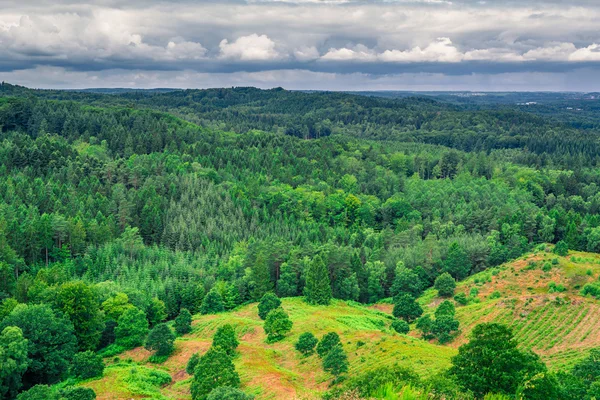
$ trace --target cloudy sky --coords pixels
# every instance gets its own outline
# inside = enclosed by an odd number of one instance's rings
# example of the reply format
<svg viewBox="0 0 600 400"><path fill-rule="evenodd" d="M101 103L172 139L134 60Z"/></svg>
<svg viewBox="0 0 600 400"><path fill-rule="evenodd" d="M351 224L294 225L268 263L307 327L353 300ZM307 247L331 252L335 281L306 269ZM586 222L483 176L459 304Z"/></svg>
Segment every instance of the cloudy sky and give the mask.
<svg viewBox="0 0 600 400"><path fill-rule="evenodd" d="M90 2L63 0L0 0L0 80L32 87L55 88L112 87L166 87L189 88L232 86L284 87L291 89L369 90L543 90L600 91L600 0L389 0L385 1L335 0L227 0L215 1L101 0Z"/></svg>

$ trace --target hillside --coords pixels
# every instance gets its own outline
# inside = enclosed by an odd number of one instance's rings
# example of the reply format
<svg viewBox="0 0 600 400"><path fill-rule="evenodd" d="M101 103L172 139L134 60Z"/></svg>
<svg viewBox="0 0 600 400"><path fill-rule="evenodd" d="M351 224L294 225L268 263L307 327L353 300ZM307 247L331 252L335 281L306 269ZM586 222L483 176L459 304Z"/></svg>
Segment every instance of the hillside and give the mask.
<svg viewBox="0 0 600 400"><path fill-rule="evenodd" d="M239 354L234 361L245 390L261 399L315 398L327 389L332 376L322 370L320 359L315 355L305 358L292 347L301 333L309 331L319 337L332 330L339 334L350 361L350 375L385 365L397 364L412 367L419 373L426 376L448 367L450 358L456 351L452 348L431 344L410 336L400 335L389 329L391 316L355 303L335 301L328 307L306 305L301 298L286 298L282 305L294 323L293 329L283 341L273 344L266 344L263 323L258 316L256 304L245 306L235 311L216 315L196 316L193 325L193 332L176 341L176 352L163 364L155 365L148 362L151 353L141 348L135 349L119 356L120 361L107 367L104 378L85 384L95 390L99 399L145 398L152 395L156 398L189 399L190 376L184 372L186 363L194 352L204 352L209 348L215 331L222 324L229 323L235 326L240 341ZM174 382L160 389L147 385L141 386L128 381L132 369L137 368L143 371L144 367L166 370L172 377Z"/></svg>
<svg viewBox="0 0 600 400"><path fill-rule="evenodd" d="M531 349L538 354L552 370L566 369L585 357L590 349L600 347L600 302L591 296L582 296L581 291L586 283L598 282L600 274L600 254L571 251L567 257L558 256L545 250L522 256L516 261L475 274L457 285L456 293L464 293L468 296L477 289L476 299L465 306L457 306L457 315L461 328L460 334L449 345L456 348L467 341L468 336L474 326L484 322L499 322L510 326L523 347ZM432 312L442 300L434 289L430 289L419 299L425 310ZM382 311L391 312L392 305L377 305ZM559 290L551 289L552 282ZM412 335L418 336L418 332L412 331Z"/></svg>

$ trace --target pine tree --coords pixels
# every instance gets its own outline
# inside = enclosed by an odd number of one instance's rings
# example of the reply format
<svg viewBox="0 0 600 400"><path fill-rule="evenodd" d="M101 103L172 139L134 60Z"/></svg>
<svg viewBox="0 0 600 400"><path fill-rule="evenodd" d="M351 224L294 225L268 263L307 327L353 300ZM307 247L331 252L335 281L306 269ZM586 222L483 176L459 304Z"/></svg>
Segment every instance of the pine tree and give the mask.
<svg viewBox="0 0 600 400"><path fill-rule="evenodd" d="M226 324L219 327L215 333L213 340L212 347L219 347L225 351L229 356L233 356L239 344L234 328L230 324Z"/></svg>
<svg viewBox="0 0 600 400"><path fill-rule="evenodd" d="M224 306L222 297L216 289L212 288L209 292L204 299L202 303L201 310L200 310L202 314L213 314L225 311L224 310Z"/></svg>
<svg viewBox="0 0 600 400"><path fill-rule="evenodd" d="M237 388L240 384L240 379L230 358L223 350L218 347L211 347L199 360L194 370L194 377L191 386L191 396L193 400L206 400L210 392L215 388L227 386Z"/></svg>
<svg viewBox="0 0 600 400"><path fill-rule="evenodd" d="M317 255L310 265L306 274L306 284L304 290L304 295L307 303L318 305L329 305L332 295L328 271L326 266L321 257Z"/></svg>
<svg viewBox="0 0 600 400"><path fill-rule="evenodd" d="M183 335L191 332L191 326L192 318L191 314L187 309L183 308L175 320L175 330L178 335Z"/></svg>
<svg viewBox="0 0 600 400"><path fill-rule="evenodd" d="M331 349L325 356L323 359L323 369L328 372L336 376L348 371L348 363L347 356L340 343Z"/></svg>

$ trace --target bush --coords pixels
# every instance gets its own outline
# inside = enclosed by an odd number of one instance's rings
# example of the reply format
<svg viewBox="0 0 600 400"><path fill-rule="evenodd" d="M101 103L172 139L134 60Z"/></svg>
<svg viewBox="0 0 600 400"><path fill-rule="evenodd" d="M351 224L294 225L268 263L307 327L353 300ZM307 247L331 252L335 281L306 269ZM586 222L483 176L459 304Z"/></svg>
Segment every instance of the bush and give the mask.
<svg viewBox="0 0 600 400"><path fill-rule="evenodd" d="M409 323L413 321L422 315L423 311L421 307L410 294L400 294L395 300L393 311L393 315L397 318L403 319Z"/></svg>
<svg viewBox="0 0 600 400"><path fill-rule="evenodd" d="M192 329L191 325L192 319L191 314L186 308L181 309L179 315L175 318L174 327L175 325L175 330L178 335L183 335L189 333Z"/></svg>
<svg viewBox="0 0 600 400"><path fill-rule="evenodd" d="M316 349L317 353L321 358L325 356L331 349L337 345L342 345L338 334L334 332L330 332L325 334L322 339L318 343Z"/></svg>
<svg viewBox="0 0 600 400"><path fill-rule="evenodd" d="M258 305L258 314L261 319L265 320L269 312L280 307L281 301L274 293L270 292L264 294L260 301Z"/></svg>
<svg viewBox="0 0 600 400"><path fill-rule="evenodd" d="M446 297L452 297L456 288L456 282L454 278L450 274L446 272L437 277L435 281L434 286L438 291L439 296Z"/></svg>
<svg viewBox="0 0 600 400"><path fill-rule="evenodd" d="M190 358L186 366L186 371L189 375L193 375L197 364L200 358L199 354L198 353L194 353Z"/></svg>
<svg viewBox="0 0 600 400"><path fill-rule="evenodd" d="M468 304L468 299L465 293L462 292L457 294L454 297L454 299L458 304L463 305L463 306Z"/></svg>
<svg viewBox="0 0 600 400"><path fill-rule="evenodd" d="M347 356L342 347L340 343L332 348L325 356L323 359L323 369L328 372L336 376L348 371L348 363Z"/></svg>
<svg viewBox="0 0 600 400"><path fill-rule="evenodd" d="M565 291L566 289L562 284L558 284L558 285L554 282L550 282L549 285L549 293L561 293Z"/></svg>
<svg viewBox="0 0 600 400"><path fill-rule="evenodd" d="M71 386L60 390L59 393L59 400L96 400L96 394L93 389L84 387L75 387Z"/></svg>
<svg viewBox="0 0 600 400"><path fill-rule="evenodd" d="M288 315L282 308L277 308L277 309L270 311L265 321L264 326L264 330L267 335L267 342L272 343L283 339L287 333L291 330L293 324Z"/></svg>
<svg viewBox="0 0 600 400"><path fill-rule="evenodd" d="M410 330L409 324L405 321L403 320L397 319L392 322L391 327L394 330L398 333L403 334L407 334Z"/></svg>
<svg viewBox="0 0 600 400"><path fill-rule="evenodd" d="M567 256L569 250L568 246L566 242L561 240L554 246L553 253L554 253L560 256Z"/></svg>
<svg viewBox="0 0 600 400"><path fill-rule="evenodd" d="M548 272L552 269L552 265L548 262L545 262L542 267L542 271L547 272Z"/></svg>
<svg viewBox="0 0 600 400"><path fill-rule="evenodd" d="M254 396L249 395L245 393L239 389L232 387L227 386L223 386L214 389L210 393L207 398L207 400L253 400Z"/></svg>
<svg viewBox="0 0 600 400"><path fill-rule="evenodd" d="M581 292L583 296L590 295L594 297L599 298L600 298L600 286L593 284L586 284L582 290Z"/></svg>
<svg viewBox="0 0 600 400"><path fill-rule="evenodd" d="M496 299L501 297L501 293L499 291L495 291L488 297L491 299Z"/></svg>
<svg viewBox="0 0 600 400"><path fill-rule="evenodd" d="M102 357L91 351L85 351L74 355L71 367L71 375L77 378L83 379L87 379L102 376L104 371L104 365Z"/></svg>
<svg viewBox="0 0 600 400"><path fill-rule="evenodd" d="M313 353L318 342L317 338L313 334L309 332L304 332L306 333L301 334L298 341L295 345L296 350L297 350L304 355L307 356Z"/></svg>
<svg viewBox="0 0 600 400"><path fill-rule="evenodd" d="M174 344L175 336L169 327L164 323L160 323L154 327L148 336L145 347L148 350L153 350L156 352L155 355L160 357L169 355L173 352L174 348Z"/></svg>
<svg viewBox="0 0 600 400"><path fill-rule="evenodd" d="M213 340L212 347L220 347L224 351L230 356L233 356L239 344L233 327L229 324L226 324L219 327L214 335Z"/></svg>

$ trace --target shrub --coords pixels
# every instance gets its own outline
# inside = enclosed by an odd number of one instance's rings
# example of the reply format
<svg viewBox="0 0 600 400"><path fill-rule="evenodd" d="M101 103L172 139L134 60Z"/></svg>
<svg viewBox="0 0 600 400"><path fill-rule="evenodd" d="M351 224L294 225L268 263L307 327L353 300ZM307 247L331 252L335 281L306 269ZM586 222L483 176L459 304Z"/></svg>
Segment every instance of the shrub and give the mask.
<svg viewBox="0 0 600 400"><path fill-rule="evenodd" d="M395 300L393 311L393 315L397 318L403 319L409 323L422 315L423 311L421 307L410 294L400 294Z"/></svg>
<svg viewBox="0 0 600 400"><path fill-rule="evenodd" d="M227 386L223 386L214 389L211 391L206 400L253 400L254 396L249 395L237 388Z"/></svg>
<svg viewBox="0 0 600 400"><path fill-rule="evenodd" d="M323 369L328 372L336 376L348 371L348 363L347 356L342 347L341 344L338 344L333 347L325 356L323 359Z"/></svg>
<svg viewBox="0 0 600 400"><path fill-rule="evenodd" d="M450 274L446 272L437 277L434 284L435 289L437 289L440 296L445 297L452 297L456 288L456 282L454 278Z"/></svg>
<svg viewBox="0 0 600 400"><path fill-rule="evenodd" d="M91 351L85 351L74 355L71 367L71 375L77 378L83 379L87 379L95 377L102 376L104 371L104 365L102 357Z"/></svg>
<svg viewBox="0 0 600 400"><path fill-rule="evenodd" d="M304 332L306 333L301 334L298 341L295 345L296 350L297 350L304 355L307 356L313 353L318 342L318 340L313 334L309 332Z"/></svg>
<svg viewBox="0 0 600 400"><path fill-rule="evenodd" d="M468 299L465 293L462 292L457 294L454 297L454 299L458 304L463 305L463 306L468 304Z"/></svg>
<svg viewBox="0 0 600 400"><path fill-rule="evenodd" d="M549 293L556 293L556 292L560 293L565 291L566 289L562 284L558 284L558 285L554 282L550 282L549 285Z"/></svg>
<svg viewBox="0 0 600 400"><path fill-rule="evenodd" d="M169 327L164 323L160 323L153 328L147 338L145 348L148 350L154 350L156 356L167 356L171 354L174 349L174 344L175 336Z"/></svg>
<svg viewBox="0 0 600 400"><path fill-rule="evenodd" d="M339 336L336 332L330 332L325 334L322 339L318 343L316 349L317 353L321 358L325 356L333 347L337 345L341 345L341 342Z"/></svg>
<svg viewBox="0 0 600 400"><path fill-rule="evenodd" d="M281 306L281 301L273 292L268 292L263 295L258 305L258 314L261 319L265 320L269 312Z"/></svg>
<svg viewBox="0 0 600 400"><path fill-rule="evenodd" d="M600 286L599 286L595 284L586 284L582 290L581 292L583 296L589 295L594 296L592 297L600 298Z"/></svg>
<svg viewBox="0 0 600 400"><path fill-rule="evenodd" d="M495 291L488 297L491 299L496 299L501 297L501 293L499 291Z"/></svg>
<svg viewBox="0 0 600 400"><path fill-rule="evenodd" d="M552 265L548 262L547 262L545 263L544 263L542 267L542 271L547 272L548 272L552 269Z"/></svg>
<svg viewBox="0 0 600 400"><path fill-rule="evenodd" d="M230 324L226 324L219 327L215 333L213 340L212 347L220 347L224 351L230 356L233 356L239 344L236 335L234 328Z"/></svg>
<svg viewBox="0 0 600 400"><path fill-rule="evenodd" d="M96 394L93 389L85 387L76 387L70 386L59 391L59 400L96 400Z"/></svg>
<svg viewBox="0 0 600 400"><path fill-rule="evenodd" d="M407 334L410 330L409 324L405 321L403 320L397 319L392 322L391 327L394 330L398 333L403 334Z"/></svg>
<svg viewBox="0 0 600 400"><path fill-rule="evenodd" d="M186 366L186 371L189 375L193 375L197 364L200 358L199 354L198 353L194 353L190 358Z"/></svg>
<svg viewBox="0 0 600 400"><path fill-rule="evenodd" d="M472 297L477 297L479 293L479 289L475 287L474 287L470 289L469 295Z"/></svg>
<svg viewBox="0 0 600 400"><path fill-rule="evenodd" d="M267 334L267 342L272 343L283 339L287 333L291 330L293 324L288 315L282 308L277 308L277 309L270 311L265 321L264 326L265 333Z"/></svg>
<svg viewBox="0 0 600 400"><path fill-rule="evenodd" d="M554 253L560 256L567 256L569 250L568 246L566 242L561 240L554 246L553 253Z"/></svg>
<svg viewBox="0 0 600 400"><path fill-rule="evenodd" d="M175 325L175 330L178 335L183 335L189 333L192 329L191 325L192 319L191 313L186 308L181 309L179 315L175 318L174 327Z"/></svg>

